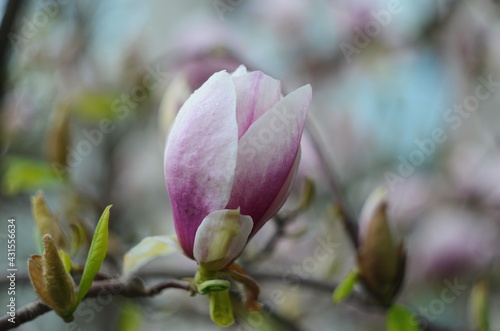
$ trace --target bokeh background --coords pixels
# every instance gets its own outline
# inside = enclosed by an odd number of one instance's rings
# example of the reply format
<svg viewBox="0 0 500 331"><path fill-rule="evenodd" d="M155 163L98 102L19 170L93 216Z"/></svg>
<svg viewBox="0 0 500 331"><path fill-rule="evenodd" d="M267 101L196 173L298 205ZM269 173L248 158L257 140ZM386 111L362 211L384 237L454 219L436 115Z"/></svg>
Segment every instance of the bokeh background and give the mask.
<svg viewBox="0 0 500 331"><path fill-rule="evenodd" d="M306 177L315 181L315 197L307 210L288 222L270 253L259 254L278 227L271 220L248 246L241 263L258 279L268 311L263 321L252 321L239 313L234 330L385 330L384 314L354 302L333 306L330 292L321 287L290 281L295 265L307 269L303 277L328 285L336 284L355 265L354 250L334 209L337 198L330 189L323 158L335 169L353 215L358 215L368 195L380 185L388 185L391 229L408 247L407 277L397 302L416 312L426 311L432 322L452 330L473 330L468 301L476 281L489 280L491 330L500 330L499 264L500 239L500 5L494 0L422 0L418 1L314 0L113 1L17 0L2 2L3 13L0 73L0 183L0 253L6 250L7 219L12 216L17 221L18 305L23 305L37 298L27 277L26 260L38 251L29 197L41 188L52 210L59 213L62 225L78 224L90 234L106 204L113 204L110 223L111 240L104 272L119 276L123 254L146 236L173 233L172 217L163 177L163 148L173 110L214 72L225 69L232 72L240 63L281 80L285 94L306 83L314 88L310 120L321 142L319 150L306 137L302 146L302 161L294 191L284 211L294 208ZM22 326L18 330L216 330L209 317L207 298L171 290L151 299L127 300L118 296L104 302L92 301L79 309L74 323L66 324L52 312ZM192 276L193 262L179 254L155 260L142 271L148 284L166 277ZM310 262L319 239L331 240L336 250L326 260ZM6 254L0 255L0 308L8 302L6 291ZM443 299L443 290L456 283L453 299ZM286 298L277 303L270 296L277 291ZM85 262L85 248L74 259Z"/></svg>

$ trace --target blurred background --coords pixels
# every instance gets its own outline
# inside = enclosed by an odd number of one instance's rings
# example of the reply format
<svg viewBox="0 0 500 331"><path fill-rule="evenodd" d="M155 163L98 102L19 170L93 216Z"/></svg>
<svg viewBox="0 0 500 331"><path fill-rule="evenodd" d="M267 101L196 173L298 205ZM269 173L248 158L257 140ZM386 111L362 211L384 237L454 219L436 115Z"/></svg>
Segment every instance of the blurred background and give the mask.
<svg viewBox="0 0 500 331"><path fill-rule="evenodd" d="M468 300L477 281L488 280L490 330L500 330L500 290L498 257L500 252L500 5L494 0L376 0L292 0L134 1L0 0L3 16L0 39L0 245L7 247L7 218L17 219L18 307L37 299L28 279L26 260L38 252L30 198L41 188L52 211L58 213L62 227L82 229L85 248L104 207L113 203L110 222L110 246L103 272L116 276L120 273L123 254L146 236L174 233L172 217L163 177L163 148L169 125L181 103L215 71L233 71L240 63L281 80L284 95L304 84L312 84L313 100L308 127L320 144L314 144L308 132L302 142L302 161L294 191L284 210L294 209L306 178L315 181L314 199L307 209L281 226L271 219L248 246L240 263L258 280L267 309L263 319L255 321L239 311L233 330L385 330L384 314L351 301L334 307L329 290L294 280L296 265L306 271L300 276L318 284L335 285L355 266L355 252L334 209L338 198L329 185L325 161L335 170L353 215L358 215L369 193L382 184L389 187L389 219L394 234L405 241L408 252L407 274L398 302L448 330L474 330ZM21 330L217 330L210 320L206 296L189 297L184 291L169 290L152 299L128 300L118 296L108 300L87 300L76 314L74 323L66 324L52 312L17 328ZM196 264L179 254L155 260L141 274L148 284L169 277L190 277ZM7 305L6 255L0 255L0 307ZM325 260L311 259L320 241L328 240L335 249ZM84 264L86 249L82 249L73 259ZM442 294L453 283L452 298ZM285 300L272 300L273 293L280 293Z"/></svg>

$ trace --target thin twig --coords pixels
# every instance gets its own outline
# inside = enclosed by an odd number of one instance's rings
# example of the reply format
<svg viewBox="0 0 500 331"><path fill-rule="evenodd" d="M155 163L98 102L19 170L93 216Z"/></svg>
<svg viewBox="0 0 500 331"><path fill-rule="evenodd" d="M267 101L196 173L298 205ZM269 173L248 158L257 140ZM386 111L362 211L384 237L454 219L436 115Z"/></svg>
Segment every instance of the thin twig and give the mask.
<svg viewBox="0 0 500 331"><path fill-rule="evenodd" d="M273 253L280 239L289 236L286 231L286 227L295 220L298 216L309 208L315 191L313 180L307 179L304 182L299 203L295 208L276 214L272 220L276 226L275 231L264 247L260 251L260 252L249 258L242 258L242 262L241 265L246 267L252 264L265 259Z"/></svg>
<svg viewBox="0 0 500 331"><path fill-rule="evenodd" d="M285 236L286 232L285 231L285 227L288 223L283 218L277 215L271 220L275 223L276 227L275 231L272 236L265 245L258 253L253 256L246 258L242 258L241 265L247 268L248 266L260 261L262 261L269 257L274 251L277 244L281 238Z"/></svg>
<svg viewBox="0 0 500 331"><path fill-rule="evenodd" d="M297 286L302 285L312 289L331 294L336 288L338 284L334 284L315 279L303 278L294 275L292 280L290 277L287 281L293 280L293 286ZM387 313L387 308L377 305L370 304L358 293L354 292L344 303L355 308L360 309L374 313L383 314ZM422 316L418 320L426 322L421 325L421 331L459 331L454 329L437 325L428 321ZM257 273L252 273L252 278L262 281L285 281L283 274Z"/></svg>
<svg viewBox="0 0 500 331"><path fill-rule="evenodd" d="M191 293L190 283L176 279L170 279L166 280L147 288L143 286L141 281L137 278L127 280L121 279L112 279L94 282L85 299L97 297L104 294L119 295L134 298L155 296L166 289L173 288L181 289ZM310 278L304 278L294 274L293 277L284 278L284 273L272 273L259 272L250 274L255 280L275 282L294 281L290 286L303 286L330 295L336 288L337 284ZM49 307L37 300L16 311L16 324L8 322L9 315L3 316L0 320L0 330L9 330L29 321L33 320L45 313L51 311ZM355 308L380 314L385 313L386 309L382 307L369 304L363 299L361 295L354 293L345 303ZM152 270L139 275L144 278L155 277L163 277L167 274L171 277L183 278L191 272L189 271L168 272L164 270ZM429 322L422 326L421 331L452 331L451 328L443 327ZM422 316L419 320L423 320Z"/></svg>
<svg viewBox="0 0 500 331"><path fill-rule="evenodd" d="M326 156L328 149L326 148L319 129L312 117L313 116L308 116L307 123L306 122L307 131L317 152L320 161L327 174L329 186L336 199L338 208L347 232L356 250L359 246L358 235L358 225L355 219L356 219L351 212L351 209L343 192L341 183L334 167Z"/></svg>
<svg viewBox="0 0 500 331"><path fill-rule="evenodd" d="M5 92L5 87L7 79L8 56L11 51L13 45L12 44L13 41L9 40L9 34L13 32L16 20L24 5L26 1L24 0L9 0L5 7L5 11L3 17L0 28L0 101L3 97Z"/></svg>
<svg viewBox="0 0 500 331"><path fill-rule="evenodd" d="M119 295L129 297L151 297L161 293L164 289L175 288L191 292L191 287L189 282L173 279L166 280L150 287L144 287L141 281L138 278L126 279L118 279L99 281L95 282L87 294L85 299L97 297L104 294ZM15 319L15 323L11 323L8 319L12 318L8 314L0 318L0 330L9 330L15 328L24 323L31 321L44 314L52 310L52 309L44 304L40 301L36 300L16 311Z"/></svg>

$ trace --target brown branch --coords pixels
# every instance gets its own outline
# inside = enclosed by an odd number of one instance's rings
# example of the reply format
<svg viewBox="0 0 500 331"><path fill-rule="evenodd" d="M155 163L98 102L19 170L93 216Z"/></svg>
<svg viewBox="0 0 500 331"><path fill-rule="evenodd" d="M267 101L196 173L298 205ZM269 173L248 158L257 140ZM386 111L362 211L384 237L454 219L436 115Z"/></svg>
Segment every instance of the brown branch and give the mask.
<svg viewBox="0 0 500 331"><path fill-rule="evenodd" d="M175 288L191 292L191 287L189 282L173 279L163 281L150 287L144 287L141 280L136 277L131 279L114 279L94 282L94 283L84 299L94 298L104 294L119 295L133 298L140 297L151 297L161 293L164 289ZM15 328L24 323L31 321L44 314L52 310L52 309L41 302L37 300L28 304L22 308L16 311L15 319L15 323L9 322L10 315L6 315L0 318L0 330L9 330Z"/></svg>
<svg viewBox="0 0 500 331"><path fill-rule="evenodd" d="M239 264L246 269L253 264L264 260L270 256L274 251L279 239L283 238L286 234L285 227L288 221L279 215L275 215L271 221L275 222L276 227L275 231L271 237L265 245L258 253L253 256L249 257L244 256L240 257Z"/></svg>
<svg viewBox="0 0 500 331"><path fill-rule="evenodd" d="M303 285L309 288L321 292L325 292L331 295L338 285L311 278L302 278L297 275L292 275L294 276L287 279L288 281L293 280L293 286ZM353 292L349 298L343 303L357 309L361 309L367 312L371 312L381 314L385 314L388 308L377 305L367 303L365 298L358 292ZM438 325L427 320L422 316L417 315L420 321L426 321L420 327L420 331L465 331L465 329L455 329ZM283 274L274 274L261 272L263 273L252 273L252 278L262 281L279 281L283 282L285 279Z"/></svg>
<svg viewBox="0 0 500 331"><path fill-rule="evenodd" d="M355 218L351 212L351 209L343 192L341 182L334 167L326 157L327 151L319 129L312 117L313 116L308 116L307 123L306 122L307 131L317 152L320 162L327 173L327 177L330 189L336 199L338 209L345 228L355 248L358 249L359 245L358 236L358 225Z"/></svg>
<svg viewBox="0 0 500 331"><path fill-rule="evenodd" d="M147 297L151 297L161 293L164 289L175 288L191 292L190 282L173 279L166 280L147 288L143 286L142 282L138 277L126 280L122 279L113 279L95 282L84 299L93 298L103 294L119 295L132 298ZM303 286L330 295L336 289L337 284L332 283L310 278L304 278L294 274L292 276L285 278L283 273L273 273L257 272L250 275L253 278L260 281L279 282L287 281L290 286ZM35 319L39 316L52 310L47 306L37 300L16 311L16 325L8 322L9 315L3 316L0 320L0 330L10 330L22 324ZM385 313L386 308L367 303L360 293L355 293L344 303L352 307L369 312L381 314ZM167 274L171 277L181 278L192 273L189 270L170 272L163 270L151 270L140 274L141 277L148 278L163 277ZM421 331L460 331L450 328L437 325L434 323L428 322L421 326ZM421 315L420 320L425 320ZM267 308L272 310L272 306ZM289 283L293 280L293 284Z"/></svg>
<svg viewBox="0 0 500 331"><path fill-rule="evenodd" d="M273 253L280 239L287 237L286 226L291 223L303 212L309 208L315 190L313 180L306 179L304 182L299 203L295 208L287 211L276 214L272 219L272 220L276 226L276 230L267 243L255 256L248 258L242 257L240 265L247 267L247 266L267 258Z"/></svg>
<svg viewBox="0 0 500 331"><path fill-rule="evenodd" d="M0 102L3 98L7 79L7 71L9 54L11 53L12 49L12 45L9 39L9 34L14 31L15 24L17 19L25 4L26 0L9 0L6 5L5 10L1 24L0 29Z"/></svg>

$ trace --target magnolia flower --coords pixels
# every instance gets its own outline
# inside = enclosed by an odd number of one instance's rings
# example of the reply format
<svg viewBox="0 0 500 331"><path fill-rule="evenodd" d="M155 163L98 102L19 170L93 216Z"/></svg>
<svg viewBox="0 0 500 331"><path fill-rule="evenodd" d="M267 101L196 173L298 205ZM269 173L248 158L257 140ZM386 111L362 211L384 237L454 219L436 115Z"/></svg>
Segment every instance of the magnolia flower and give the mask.
<svg viewBox="0 0 500 331"><path fill-rule="evenodd" d="M196 91L191 95L179 111L168 138L165 153L165 171L166 183L173 211L175 227L179 242L185 254L209 270L219 270L227 266L238 257L248 241L283 205L289 193L300 158L300 142L311 97L311 86L304 86L282 98L280 82L260 72L247 72L245 67L241 66L232 74L222 71L215 73Z"/></svg>

